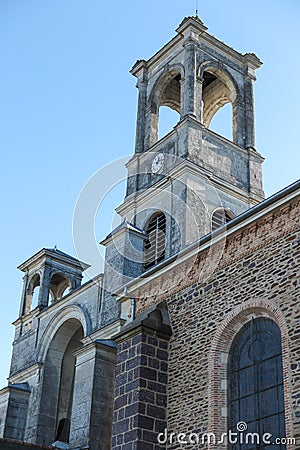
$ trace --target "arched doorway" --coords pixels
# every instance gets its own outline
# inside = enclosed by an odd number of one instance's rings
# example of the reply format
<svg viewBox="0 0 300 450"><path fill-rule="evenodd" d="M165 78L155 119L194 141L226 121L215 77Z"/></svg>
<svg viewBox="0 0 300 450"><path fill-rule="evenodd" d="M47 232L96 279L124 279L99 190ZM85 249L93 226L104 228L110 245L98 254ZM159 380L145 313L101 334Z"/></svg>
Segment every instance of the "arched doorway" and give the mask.
<svg viewBox="0 0 300 450"><path fill-rule="evenodd" d="M38 437L37 442L46 445L50 444L57 440L68 443L69 437L74 387L75 359L73 352L81 346L81 340L84 336L82 324L76 319L68 319L57 331L49 346L46 357L42 382L43 382L39 416Z"/></svg>

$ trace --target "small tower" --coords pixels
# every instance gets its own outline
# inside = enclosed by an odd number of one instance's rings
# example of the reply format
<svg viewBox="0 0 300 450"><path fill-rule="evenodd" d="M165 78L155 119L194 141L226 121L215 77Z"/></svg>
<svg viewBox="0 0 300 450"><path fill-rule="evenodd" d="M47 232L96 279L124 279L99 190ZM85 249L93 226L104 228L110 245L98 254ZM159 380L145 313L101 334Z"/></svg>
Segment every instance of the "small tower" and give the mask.
<svg viewBox="0 0 300 450"><path fill-rule="evenodd" d="M49 302L55 302L59 300L68 289L72 291L81 285L82 276L82 272L90 266L85 264L61 251L55 247L51 249L44 248L23 263L17 268L26 273L23 278L24 283L19 316L21 317L28 314L34 308L33 301L33 297L35 293L35 289L39 289L36 307L41 310L49 305Z"/></svg>
<svg viewBox="0 0 300 450"><path fill-rule="evenodd" d="M74 389L75 358L72 353L80 346L84 330L79 318L85 315L76 304L79 300L73 299L72 292L81 286L82 272L90 266L55 248L44 248L20 265L18 268L25 273L23 280L23 288L19 316L15 323L15 333L8 385L2 393L1 402L3 418L1 433L5 438L23 440L28 442L49 443L54 442L55 436L67 436L67 426L70 422L71 412L70 406ZM43 418L48 413L47 420Z"/></svg>

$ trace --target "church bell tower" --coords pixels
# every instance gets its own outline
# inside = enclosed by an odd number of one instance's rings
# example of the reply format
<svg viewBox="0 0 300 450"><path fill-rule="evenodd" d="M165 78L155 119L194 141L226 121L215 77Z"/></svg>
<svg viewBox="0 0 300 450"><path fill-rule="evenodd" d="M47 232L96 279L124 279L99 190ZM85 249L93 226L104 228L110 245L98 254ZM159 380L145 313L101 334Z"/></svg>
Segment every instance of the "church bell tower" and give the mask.
<svg viewBox="0 0 300 450"><path fill-rule="evenodd" d="M175 254L193 242L264 199L261 168L263 157L257 152L255 143L253 86L255 79L255 72L262 64L254 53L241 54L209 34L203 22L197 17L186 17L177 29L177 35L148 60L138 60L130 72L137 78L138 100L135 153L127 165L128 171L127 192L124 202L117 210L122 218L144 232L149 240L144 243L143 271ZM232 105L232 141L210 130L210 123L219 109L227 103ZM178 112L180 119L171 132L158 140L159 111L161 106L166 106Z"/></svg>
<svg viewBox="0 0 300 450"><path fill-rule="evenodd" d="M135 152L127 164L128 175L126 197L117 210L122 218L122 224L101 243L106 246L106 262L104 282L105 297L103 313L103 324L112 318L111 312L115 309L114 320L118 317L119 310L113 295L128 283L141 276L147 276L181 251L264 199L261 169L263 158L256 149L254 123L254 100L253 87L255 79L255 72L262 64L254 53L241 54L208 33L207 28L197 16L186 17L178 27L176 36L172 39L148 60L138 60L130 71L137 79L138 99ZM211 121L220 108L229 102L232 108L232 141L210 130ZM158 134L160 109L164 105L179 113L179 121L169 133L159 139Z"/></svg>

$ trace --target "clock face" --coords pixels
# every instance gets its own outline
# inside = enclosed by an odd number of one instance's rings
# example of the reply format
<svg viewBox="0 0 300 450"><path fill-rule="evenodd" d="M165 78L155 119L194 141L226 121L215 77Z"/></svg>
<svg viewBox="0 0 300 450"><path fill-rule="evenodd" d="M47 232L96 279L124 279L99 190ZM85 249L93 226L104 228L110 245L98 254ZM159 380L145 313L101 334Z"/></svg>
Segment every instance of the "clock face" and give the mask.
<svg viewBox="0 0 300 450"><path fill-rule="evenodd" d="M153 174L160 172L158 171L162 168L164 160L164 154L162 153L159 153L154 157L151 168Z"/></svg>

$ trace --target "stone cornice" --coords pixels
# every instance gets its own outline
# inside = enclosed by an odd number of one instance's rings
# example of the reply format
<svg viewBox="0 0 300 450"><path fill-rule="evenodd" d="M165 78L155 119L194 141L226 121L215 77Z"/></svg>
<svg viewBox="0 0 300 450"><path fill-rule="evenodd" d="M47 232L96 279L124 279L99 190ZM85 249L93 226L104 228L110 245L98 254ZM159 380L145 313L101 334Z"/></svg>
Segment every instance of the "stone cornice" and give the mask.
<svg viewBox="0 0 300 450"><path fill-rule="evenodd" d="M114 335L118 333L119 332L126 321L123 319L118 319L118 320L98 330L86 337L81 340L84 346L92 341L107 339L110 339L112 335Z"/></svg>
<svg viewBox="0 0 300 450"><path fill-rule="evenodd" d="M8 378L10 384L19 383L24 381L28 381L29 378L36 375L40 370L43 365L42 363L36 363L24 369L19 370L19 371Z"/></svg>
<svg viewBox="0 0 300 450"><path fill-rule="evenodd" d="M198 34L198 42L201 43L201 39L205 43L221 52L231 59L238 63L242 71L245 64L251 65L251 68L258 69L262 63L254 53L250 53L242 54L207 32L207 27L200 21L199 21L194 17L187 17L176 30L178 34L167 43L149 59L147 61L143 60L138 60L131 69L131 74L137 77L141 76L142 70L151 70L152 67L159 64L170 52L174 52L175 48L184 43L185 35L189 29L192 30Z"/></svg>
<svg viewBox="0 0 300 450"><path fill-rule="evenodd" d="M122 216L126 216L127 212L133 210L138 203L145 203L152 198L156 191L159 193L169 187L173 181L180 180L180 177L191 175L203 180L207 182L208 178L212 184L215 183L219 189L250 205L258 203L262 199L250 193L246 194L244 190L235 186L216 175L213 172L206 169L187 159L183 159L180 163L176 165L166 174L164 178L154 183L146 189L135 192L134 194L126 198L123 203L116 208L116 212Z"/></svg>
<svg viewBox="0 0 300 450"><path fill-rule="evenodd" d="M69 255L65 254L59 250L53 249L43 248L38 252L17 267L21 271L25 272L32 267L38 264L44 265L43 264L47 263L47 259L50 260L54 260L60 263L66 264L71 267L78 268L85 270L91 266Z"/></svg>

